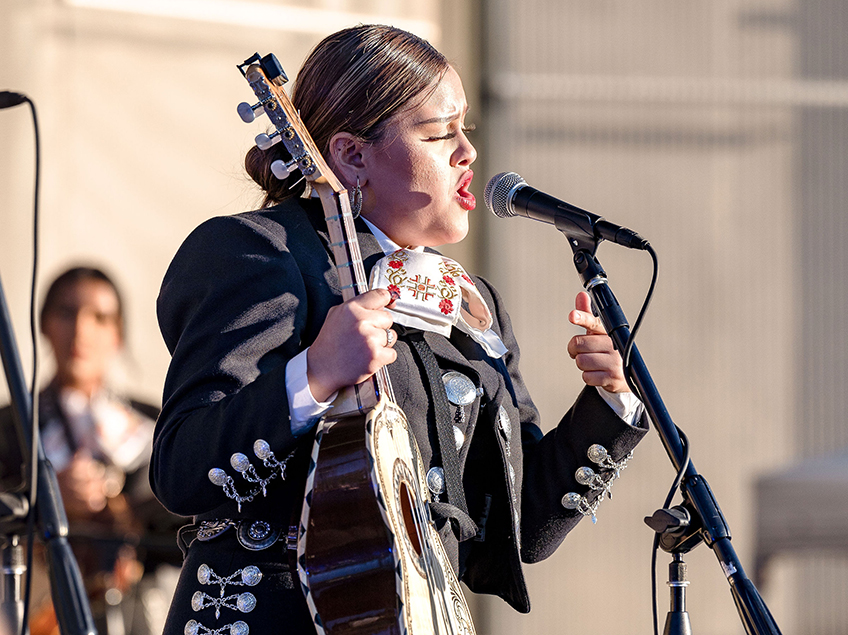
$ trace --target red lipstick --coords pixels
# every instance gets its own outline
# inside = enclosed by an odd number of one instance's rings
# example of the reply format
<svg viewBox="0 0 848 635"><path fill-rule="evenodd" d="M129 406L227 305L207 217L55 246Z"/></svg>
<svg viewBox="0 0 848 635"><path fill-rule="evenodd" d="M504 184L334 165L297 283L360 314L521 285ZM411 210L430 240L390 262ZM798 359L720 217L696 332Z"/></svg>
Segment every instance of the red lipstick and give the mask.
<svg viewBox="0 0 848 635"><path fill-rule="evenodd" d="M473 194L469 193L468 188L473 178L473 171L469 169L464 174L460 181L456 196L461 207L467 211L473 210L476 206L476 200Z"/></svg>

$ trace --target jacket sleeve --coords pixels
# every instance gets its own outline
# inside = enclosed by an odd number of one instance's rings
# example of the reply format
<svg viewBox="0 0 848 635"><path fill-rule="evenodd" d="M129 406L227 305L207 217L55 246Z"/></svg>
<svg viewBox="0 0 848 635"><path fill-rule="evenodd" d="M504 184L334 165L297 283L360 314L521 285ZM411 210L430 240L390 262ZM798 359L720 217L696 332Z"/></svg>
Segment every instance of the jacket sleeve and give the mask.
<svg viewBox="0 0 848 635"><path fill-rule="evenodd" d="M285 363L306 346L302 341L308 320L306 282L286 242L286 230L261 215L242 215L211 219L195 230L180 248L166 274L157 303L160 328L172 358L165 384L162 411L156 426L150 474L151 485L158 498L171 511L184 516L207 513L228 503L235 514L235 504L225 498L221 488L209 482L207 474L215 466L230 471L230 456L240 451L255 461L251 450L256 439L265 439L280 461L294 449L296 442L290 430L285 381Z"/></svg>
<svg viewBox="0 0 848 635"><path fill-rule="evenodd" d="M561 543L567 534L583 517L579 511L563 508L562 497L572 491L584 496L589 490L587 486L579 484L575 478L576 469L584 466L599 470L598 466L591 462L586 454L593 443L603 445L615 462L623 459L645 435L648 429L645 416L633 427L616 415L594 387L585 386L574 404L555 428L546 434L540 441L524 445L524 476L522 506L522 559L526 562L537 562L550 556Z"/></svg>
<svg viewBox="0 0 848 635"><path fill-rule="evenodd" d="M489 285L502 338L510 351L504 358L510 381L513 400L519 411L523 457L521 493L521 559L525 562L537 562L550 556L562 542L567 534L583 517L578 511L565 509L562 504L563 495L572 491L584 495L589 488L576 482L575 473L581 465L598 469L587 457L588 448L594 444L602 444L614 460L619 461L628 454L648 431L646 416L633 427L618 417L600 395L595 387L586 386L557 426L543 435L539 425L539 416L518 368L520 353L509 318L496 291Z"/></svg>

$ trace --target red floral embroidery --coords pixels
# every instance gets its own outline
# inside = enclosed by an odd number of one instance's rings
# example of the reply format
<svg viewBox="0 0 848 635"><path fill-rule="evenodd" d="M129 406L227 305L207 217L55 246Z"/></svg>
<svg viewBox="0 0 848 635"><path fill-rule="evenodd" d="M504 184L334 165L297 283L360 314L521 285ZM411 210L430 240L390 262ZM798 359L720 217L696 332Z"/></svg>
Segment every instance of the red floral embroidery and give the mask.
<svg viewBox="0 0 848 635"><path fill-rule="evenodd" d="M403 267L403 262L399 260L392 260L388 262L388 266L394 269L399 269Z"/></svg>
<svg viewBox="0 0 848 635"><path fill-rule="evenodd" d="M450 315L453 310L453 304L450 300L444 299L440 302L439 307L442 313L446 315Z"/></svg>
<svg viewBox="0 0 848 635"><path fill-rule="evenodd" d="M452 278L448 275L444 275L443 277L443 281L447 284L452 286L455 285L454 279Z"/></svg>
<svg viewBox="0 0 848 635"><path fill-rule="evenodd" d="M388 284L387 289L391 296L393 301L398 300L401 296L401 291L398 286L393 284Z"/></svg>
<svg viewBox="0 0 848 635"><path fill-rule="evenodd" d="M474 285L474 283L467 275L463 274L462 273L462 277L464 280L472 285Z"/></svg>

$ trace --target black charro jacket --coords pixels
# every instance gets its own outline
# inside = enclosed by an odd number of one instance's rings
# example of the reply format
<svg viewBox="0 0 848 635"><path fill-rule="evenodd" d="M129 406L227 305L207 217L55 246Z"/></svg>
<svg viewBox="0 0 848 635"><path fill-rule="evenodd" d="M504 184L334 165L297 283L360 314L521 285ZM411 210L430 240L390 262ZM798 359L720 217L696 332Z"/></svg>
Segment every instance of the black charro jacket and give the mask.
<svg viewBox="0 0 848 635"><path fill-rule="evenodd" d="M319 201L299 199L260 211L210 219L200 226L184 241L165 277L158 302L159 323L172 360L165 384L163 409L157 425L150 473L154 492L172 512L204 519L253 517L287 525L300 510L306 461L296 462L285 482L274 481L267 496L242 505L242 510L206 477L211 467L227 468L234 451L250 455L254 440L264 438L279 459L298 449L306 457L311 449L312 435L292 436L284 377L287 362L315 340L329 309L342 301ZM459 370L484 390L469 410L460 461L470 517L484 527L476 538L458 544L447 523L440 531L462 580L474 591L499 595L519 611L529 612L529 599L520 564L548 558L582 516L561 506L564 493L587 491L573 479L576 468L591 464L585 456L590 444L601 443L617 461L629 452L648 431L644 420L632 427L618 418L593 388L586 388L555 429L542 436L538 414L518 370L519 352L507 313L494 287L478 277L474 280L493 314L494 327L509 350L500 363L490 358L473 339L454 328L450 337L424 333L443 370ZM399 359L388 368L397 402L407 416L417 440L426 469L432 459L436 437L434 412L427 397L426 375L403 337L395 345ZM356 222L366 273L383 254L377 242L361 221Z"/></svg>

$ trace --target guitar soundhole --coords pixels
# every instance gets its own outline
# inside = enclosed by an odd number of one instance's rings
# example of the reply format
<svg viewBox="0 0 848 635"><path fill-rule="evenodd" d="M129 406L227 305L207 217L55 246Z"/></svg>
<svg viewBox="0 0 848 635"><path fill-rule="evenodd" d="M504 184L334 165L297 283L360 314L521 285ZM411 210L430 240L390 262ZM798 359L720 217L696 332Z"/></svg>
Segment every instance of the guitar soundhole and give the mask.
<svg viewBox="0 0 848 635"><path fill-rule="evenodd" d="M399 492L399 499L401 511L401 515L406 532L413 550L420 559L422 552L418 526L415 521L414 510L415 503L408 486L405 481L401 481Z"/></svg>

